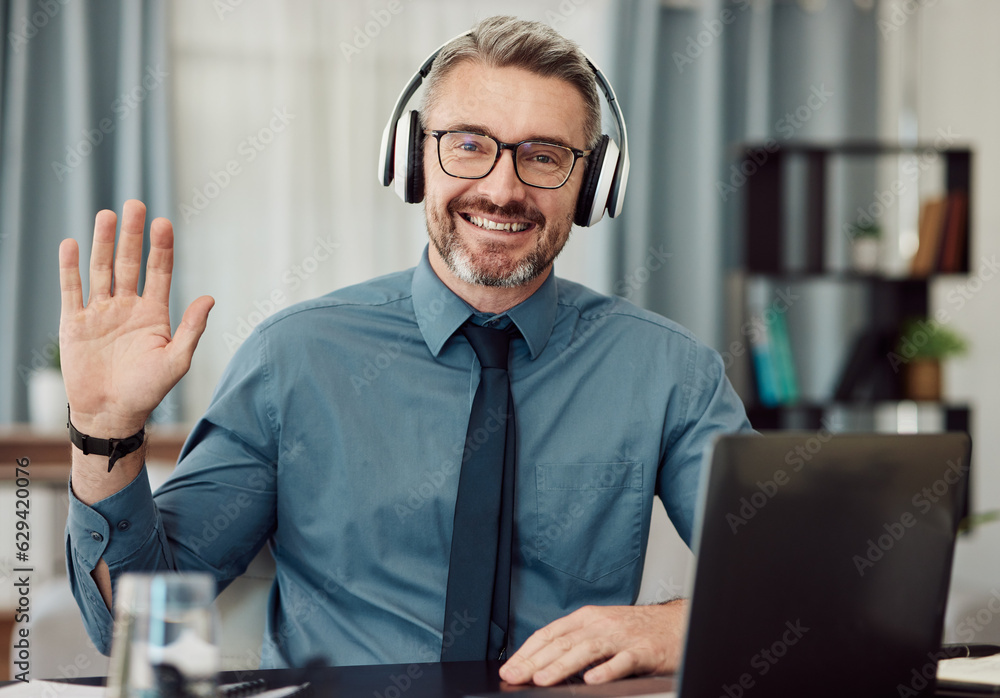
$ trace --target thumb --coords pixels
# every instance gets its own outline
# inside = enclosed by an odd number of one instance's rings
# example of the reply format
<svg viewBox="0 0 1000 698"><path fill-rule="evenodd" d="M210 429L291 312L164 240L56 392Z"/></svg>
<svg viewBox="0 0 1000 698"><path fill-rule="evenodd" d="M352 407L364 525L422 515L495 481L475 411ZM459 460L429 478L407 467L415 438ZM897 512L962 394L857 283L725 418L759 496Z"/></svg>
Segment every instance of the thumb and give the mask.
<svg viewBox="0 0 1000 698"><path fill-rule="evenodd" d="M168 351L172 354L173 361L180 367L182 373L186 373L190 366L191 359L199 341L207 326L208 315L215 302L211 296L201 296L190 304L183 315L181 320L168 347Z"/></svg>

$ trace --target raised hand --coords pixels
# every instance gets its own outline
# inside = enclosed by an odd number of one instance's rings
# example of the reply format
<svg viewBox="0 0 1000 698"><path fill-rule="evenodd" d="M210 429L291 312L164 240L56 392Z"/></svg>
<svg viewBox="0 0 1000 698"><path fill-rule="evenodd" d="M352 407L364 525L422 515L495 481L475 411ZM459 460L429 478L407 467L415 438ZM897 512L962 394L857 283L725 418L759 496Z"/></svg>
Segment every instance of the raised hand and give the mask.
<svg viewBox="0 0 1000 698"><path fill-rule="evenodd" d="M116 213L101 210L96 217L90 267L90 297L85 307L83 302L78 247L72 238L62 241L59 253L62 306L60 322L60 357L73 423L80 431L99 438L123 438L139 431L153 410L190 367L191 358L204 329L214 300L208 296L199 297L187 308L175 333L171 337L169 297L173 260L173 227L167 219L157 218L151 223L150 244L143 295L138 294L138 282L141 266L145 205L132 199L123 206L121 233L115 255Z"/></svg>

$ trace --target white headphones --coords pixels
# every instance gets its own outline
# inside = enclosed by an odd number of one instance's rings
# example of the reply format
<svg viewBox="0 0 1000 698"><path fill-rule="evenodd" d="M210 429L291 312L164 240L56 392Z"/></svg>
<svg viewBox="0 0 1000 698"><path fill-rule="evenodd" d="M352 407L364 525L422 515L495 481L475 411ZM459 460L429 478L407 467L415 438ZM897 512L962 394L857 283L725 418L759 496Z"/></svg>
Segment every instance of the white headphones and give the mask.
<svg viewBox="0 0 1000 698"><path fill-rule="evenodd" d="M606 210L611 218L616 217L622 209L629 169L626 125L613 89L600 69L584 54L616 122L621 141L621 147L605 133L588 157L588 165L581 188L573 221L579 226L588 227L598 222ZM433 52L414 75L401 93L383 132L379 162L379 180L384 187L393 184L397 194L405 203L420 203L424 195L423 170L423 149L424 135L418 111L412 110L403 113L407 104L429 73L434 61L444 47L451 43L452 39ZM406 136L397 137L400 132Z"/></svg>

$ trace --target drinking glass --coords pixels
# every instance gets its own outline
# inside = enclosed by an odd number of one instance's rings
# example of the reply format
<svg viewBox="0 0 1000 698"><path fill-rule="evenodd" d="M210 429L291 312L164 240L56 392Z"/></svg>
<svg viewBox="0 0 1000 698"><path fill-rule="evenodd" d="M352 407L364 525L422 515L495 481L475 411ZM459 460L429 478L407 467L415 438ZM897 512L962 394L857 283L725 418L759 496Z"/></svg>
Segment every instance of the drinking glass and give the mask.
<svg viewBox="0 0 1000 698"><path fill-rule="evenodd" d="M215 694L219 657L216 641L217 614L214 607L215 581L208 573L165 573L143 574L126 573L119 578L115 595L115 625L106 696L110 698L211 698Z"/></svg>

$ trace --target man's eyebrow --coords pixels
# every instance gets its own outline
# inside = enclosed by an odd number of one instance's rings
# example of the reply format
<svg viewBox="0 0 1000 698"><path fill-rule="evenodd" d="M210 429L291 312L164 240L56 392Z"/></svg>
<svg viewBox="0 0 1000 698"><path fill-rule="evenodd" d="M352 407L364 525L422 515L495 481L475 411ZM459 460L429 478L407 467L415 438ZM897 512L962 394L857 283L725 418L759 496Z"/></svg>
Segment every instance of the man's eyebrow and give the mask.
<svg viewBox="0 0 1000 698"><path fill-rule="evenodd" d="M467 123L457 123L451 125L445 130L466 131L477 133L494 137L500 139L485 126L481 124ZM556 145L560 145L569 148L576 148L561 138L543 134L535 134L519 140L532 141L542 141Z"/></svg>

